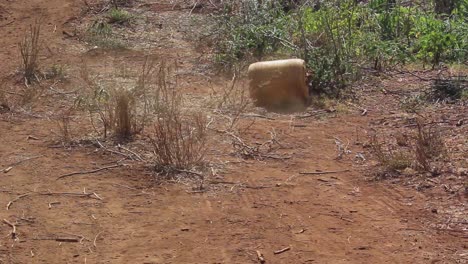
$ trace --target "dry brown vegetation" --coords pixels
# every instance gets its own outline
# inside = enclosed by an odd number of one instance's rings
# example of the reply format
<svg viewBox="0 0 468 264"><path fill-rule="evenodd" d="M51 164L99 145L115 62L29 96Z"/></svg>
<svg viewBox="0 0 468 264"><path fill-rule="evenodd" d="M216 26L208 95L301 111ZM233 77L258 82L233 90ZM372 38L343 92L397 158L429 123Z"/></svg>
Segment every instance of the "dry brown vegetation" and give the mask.
<svg viewBox="0 0 468 264"><path fill-rule="evenodd" d="M41 46L40 38L41 28L41 20L39 20L35 22L35 24L30 26L29 32L25 33L25 35L19 46L22 62L22 69L24 78L26 84L30 84L34 81L39 80L38 73L39 54Z"/></svg>
<svg viewBox="0 0 468 264"><path fill-rule="evenodd" d="M425 125L421 119L416 122L416 131L414 135L406 136L399 134L394 138L396 146L389 140L379 141L376 135L371 136L370 145L373 153L385 171L393 174L408 168L413 168L425 172L430 172L434 174L439 173L440 168L430 166L431 162L440 158L446 160L447 154L445 144L442 136L437 127L432 124Z"/></svg>

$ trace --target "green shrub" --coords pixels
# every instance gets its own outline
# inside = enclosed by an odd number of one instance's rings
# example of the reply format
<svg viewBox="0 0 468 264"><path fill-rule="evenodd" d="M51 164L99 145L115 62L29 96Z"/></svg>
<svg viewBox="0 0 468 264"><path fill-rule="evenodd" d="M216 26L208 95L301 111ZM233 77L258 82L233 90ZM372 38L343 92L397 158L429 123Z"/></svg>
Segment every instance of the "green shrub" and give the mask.
<svg viewBox="0 0 468 264"><path fill-rule="evenodd" d="M284 57L286 52L288 57L300 57L306 60L308 68L312 73L312 92L330 96L338 96L347 87L361 77L363 69L371 68L380 72L411 61L419 60L436 66L443 62L455 62L462 63L467 61L468 47L468 24L465 15L468 9L464 1L458 1L457 6L449 17L433 13L433 6L429 3L414 4L395 0L372 0L367 3L353 0L325 1L318 6L308 1L299 7L286 12L282 5L283 1L277 0L265 1L241 0L241 1L224 1L224 9L215 16L217 22L216 37L216 60L227 68L243 60L249 61L253 57L258 60L268 56Z"/></svg>
<svg viewBox="0 0 468 264"><path fill-rule="evenodd" d="M290 23L290 19L279 5L281 1L277 0L261 2L247 0L242 0L238 2L234 1L225 3L222 12L214 17L219 27L216 32L218 41L216 43L216 61L221 64L230 68L234 64L251 56L261 60L265 55L278 50L282 43L286 43L288 38L287 28Z"/></svg>
<svg viewBox="0 0 468 264"><path fill-rule="evenodd" d="M99 47L104 48L114 49L125 48L125 44L114 35L112 29L111 25L105 21L96 20L92 23L88 29L86 33L86 40L92 44Z"/></svg>
<svg viewBox="0 0 468 264"><path fill-rule="evenodd" d="M125 24L130 22L130 21L133 17L130 13L124 10L115 8L112 8L109 12L109 16L108 14L109 19L109 23Z"/></svg>

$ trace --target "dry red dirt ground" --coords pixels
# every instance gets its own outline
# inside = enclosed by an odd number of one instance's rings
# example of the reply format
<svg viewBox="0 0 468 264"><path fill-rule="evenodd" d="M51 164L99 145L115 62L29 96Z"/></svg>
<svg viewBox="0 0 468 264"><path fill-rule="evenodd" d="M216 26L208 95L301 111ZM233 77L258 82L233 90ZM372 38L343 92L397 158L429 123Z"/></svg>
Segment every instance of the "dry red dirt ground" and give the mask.
<svg viewBox="0 0 468 264"><path fill-rule="evenodd" d="M27 28L39 17L43 17L43 36L47 46L41 59L41 65L63 64L70 65L70 81L56 85L54 90L47 89L51 84L45 81L40 84L45 92L27 107L18 106L0 115L0 169L12 167L9 171L0 173L0 263L261 263L256 252L262 253L267 263L467 263L467 225L466 192L459 188L446 194L439 181L451 179L436 178L429 193L399 181L372 181L374 166L362 145L367 139L366 131L384 124L383 120L396 121L392 99L395 94L377 92L362 103L368 114L362 115L359 109L351 109L349 113L310 111L310 116L269 114L244 116L241 124L256 121L242 136L250 142L262 142L269 139L268 132L274 130L282 147L275 156L256 160L232 156L229 138L211 130L213 144L209 149L209 159L219 166L219 172L204 183L204 190L198 192L193 181L160 181L144 163L127 160L123 166L88 174L80 174L58 179L63 174L93 170L112 165L121 158L85 142L69 147L57 144L56 123L52 117L68 102L57 91L73 91L77 82L74 64L85 61L91 68L106 71L108 64L138 65L143 59L141 49L121 51L91 50L76 38L65 34L94 14L84 13L84 0L8 0L0 2L0 75L6 79L4 86L12 96L21 92L22 83L15 74L19 64L18 44ZM166 58L176 57L181 63L181 87L196 100L208 94L208 86L228 81L218 76L211 85L196 69L205 66L206 60L178 26L186 21L188 10L167 8L171 1L145 1L138 2L142 16L150 14L149 26L162 24L170 33L154 31L160 41L152 46L150 51ZM466 167L466 125L455 126L456 122L466 117L466 107L460 105L449 118L456 120L446 126L458 136L458 161ZM410 76L395 76L381 84L387 91L400 90L417 81ZM466 173L457 171L452 174L453 186L466 182ZM79 117L74 128L75 134L85 133L87 126ZM342 141L352 153L345 152L338 159L337 140ZM304 175L299 172L331 171L335 173ZM363 153L367 161L356 162L355 153ZM14 236L9 222L16 227ZM288 249L278 255L273 252Z"/></svg>

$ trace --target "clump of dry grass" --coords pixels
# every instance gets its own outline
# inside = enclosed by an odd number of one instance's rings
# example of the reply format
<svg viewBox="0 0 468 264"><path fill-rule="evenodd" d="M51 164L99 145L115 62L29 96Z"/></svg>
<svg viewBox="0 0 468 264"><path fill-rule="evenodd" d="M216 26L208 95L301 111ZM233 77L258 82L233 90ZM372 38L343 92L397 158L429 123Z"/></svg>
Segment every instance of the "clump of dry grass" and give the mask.
<svg viewBox="0 0 468 264"><path fill-rule="evenodd" d="M442 156L446 156L446 149L444 141L441 133L432 126L424 126L421 120L417 120L417 129L414 149L416 162L417 162L417 168L428 172L432 172L433 170L430 165L431 161L432 160Z"/></svg>
<svg viewBox="0 0 468 264"><path fill-rule="evenodd" d="M421 120L417 120L416 125L417 129L414 136L404 137L404 141L399 138L401 134L397 134L396 140L397 146L393 146L390 142L379 142L375 135L371 138L370 145L373 153L386 172L394 173L408 168L412 168L422 172L429 172L433 174L437 174L440 172L440 168L434 167L432 166L433 162L440 158L447 158L447 153L443 137L440 132L432 125L424 125ZM386 150L383 146L387 146Z"/></svg>
<svg viewBox="0 0 468 264"><path fill-rule="evenodd" d="M180 112L169 112L167 116L158 118L154 126L154 131L151 140L155 156L155 169L159 172L170 174L179 171L189 171L203 166L207 148L206 143L207 139L206 118L200 114L193 114L184 119Z"/></svg>
<svg viewBox="0 0 468 264"><path fill-rule="evenodd" d="M89 113L94 130L105 138L109 136L111 131L120 140L126 140L130 139L135 135L143 132L151 114L155 114L156 111L154 106L159 100L153 99L159 96L158 87L153 86L156 64L146 61L134 85L126 87L125 85L115 83L109 84L102 81L97 81L92 79L86 67L82 67L81 72L82 79L87 86L88 93L80 97L78 101L79 105L83 106ZM94 122L97 117L98 123Z"/></svg>
<svg viewBox="0 0 468 264"><path fill-rule="evenodd" d="M61 139L62 142L66 144L70 143L72 141L71 124L73 116L75 112L75 108L72 106L60 112L57 119L57 125Z"/></svg>
<svg viewBox="0 0 468 264"><path fill-rule="evenodd" d="M170 81L171 72L167 70L164 63L157 71L158 95L154 98L156 102L153 107L157 110L158 114L155 121L153 133L150 137L153 147L154 159L154 163L156 171L167 175L183 171L191 171L195 169L204 167L207 148L206 144L207 140L207 120L205 116L198 112L188 112L183 109L183 98L181 93L177 89L177 79L174 83Z"/></svg>
<svg viewBox="0 0 468 264"><path fill-rule="evenodd" d="M137 132L136 122L134 114L135 114L135 97L131 92L124 89L120 89L116 91L115 98L115 132L117 136L121 139L128 139Z"/></svg>
<svg viewBox="0 0 468 264"><path fill-rule="evenodd" d="M381 142L378 140L376 134L371 138L370 145L373 152L380 164L386 171L391 172L395 172L409 168L412 164L412 160L411 155L407 152L400 150L398 151L390 149L386 150L384 148L385 142Z"/></svg>
<svg viewBox="0 0 468 264"><path fill-rule="evenodd" d="M41 21L36 21L34 25L31 25L28 33L26 33L23 39L19 45L22 62L22 69L26 84L31 84L34 80L38 80L37 74L38 70L38 63L40 47L40 41Z"/></svg>

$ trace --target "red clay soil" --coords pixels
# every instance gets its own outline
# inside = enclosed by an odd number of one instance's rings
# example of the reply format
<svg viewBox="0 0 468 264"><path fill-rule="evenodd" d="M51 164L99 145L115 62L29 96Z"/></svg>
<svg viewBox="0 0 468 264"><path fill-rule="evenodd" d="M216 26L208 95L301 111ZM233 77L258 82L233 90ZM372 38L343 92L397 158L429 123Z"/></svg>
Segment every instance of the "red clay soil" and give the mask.
<svg viewBox="0 0 468 264"><path fill-rule="evenodd" d="M207 191L199 192L187 183L159 182L148 168L137 162L129 162L124 166L87 174L79 174L57 179L67 173L89 171L112 165L119 157L89 145L67 148L54 146L54 122L47 118L47 111L54 108L53 103L43 109L36 106L33 112L7 112L0 116L0 170L12 167L8 172L0 172L0 263L261 263L257 252L261 253L267 263L467 263L467 233L451 232L432 228L430 223L438 221L432 207L427 206L431 198L414 189L386 182L368 181L373 166L355 163L352 158L337 159L335 138L351 140L349 149L355 153L362 150L359 138L375 115L341 115L324 119L312 118L301 119L291 126L290 116L276 116L275 120L259 119L245 136L261 142L272 126L280 135L286 157L260 160L239 160L226 164L222 170L222 178L205 183ZM2 77L11 76L20 65L17 46L26 28L43 13L46 20L44 33L51 51L43 61L72 63L88 56L66 51L67 47L75 45L77 41L62 34L64 23L80 15L83 0L8 0L0 3L0 56ZM214 160L226 161L229 153L213 146L209 156ZM334 173L303 175L299 172L329 171ZM462 204L466 204L466 198L461 197ZM16 86L9 82L8 89Z"/></svg>

